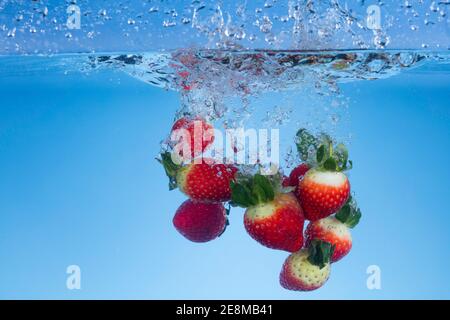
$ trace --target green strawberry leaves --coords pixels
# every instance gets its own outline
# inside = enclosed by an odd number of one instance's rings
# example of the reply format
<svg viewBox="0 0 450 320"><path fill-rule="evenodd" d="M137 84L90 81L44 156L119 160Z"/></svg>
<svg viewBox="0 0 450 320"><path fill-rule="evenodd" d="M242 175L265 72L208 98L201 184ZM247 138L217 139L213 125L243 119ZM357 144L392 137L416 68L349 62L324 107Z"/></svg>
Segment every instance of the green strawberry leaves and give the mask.
<svg viewBox="0 0 450 320"><path fill-rule="evenodd" d="M315 137L305 129L300 129L297 133L297 138L296 143L298 152L302 160L309 163L313 166L323 170L340 172L352 169L352 162L348 159L349 157L348 151L345 145L341 143L336 145L334 145L333 141L329 135L323 133ZM310 156L315 154L315 158Z"/></svg>
<svg viewBox="0 0 450 320"><path fill-rule="evenodd" d="M338 164L338 168L340 168L340 171L344 171L352 169L353 165L351 160L349 160L349 157L348 150L344 144L341 143L336 146L334 153Z"/></svg>
<svg viewBox="0 0 450 320"><path fill-rule="evenodd" d="M338 171L338 164L336 160L332 157L328 157L323 163L323 168L328 171Z"/></svg>
<svg viewBox="0 0 450 320"><path fill-rule="evenodd" d="M350 197L346 204L342 207L338 213L336 213L335 218L341 222L345 224L350 228L354 228L359 222L362 216L361 211L354 200Z"/></svg>
<svg viewBox="0 0 450 320"><path fill-rule="evenodd" d="M328 242L324 241L315 239L316 240L312 240L308 248L309 255L307 259L312 264L317 266L321 269L325 267L326 265L330 263L333 253L336 247Z"/></svg>
<svg viewBox="0 0 450 320"><path fill-rule="evenodd" d="M256 174L251 177L245 177L239 178L235 181L231 181L230 185L231 191L231 205L246 208L257 205L263 203L269 202L273 200L275 196L275 189L274 182L267 177L260 174Z"/></svg>
<svg viewBox="0 0 450 320"><path fill-rule="evenodd" d="M267 177L260 174L256 174L253 178L253 184L255 188L262 189L259 191L259 195L262 195L261 200L262 198L262 202L265 202L267 200L271 201L272 200L273 200L275 195L274 188L271 182Z"/></svg>
<svg viewBox="0 0 450 320"><path fill-rule="evenodd" d="M181 167L181 165L176 164L172 161L172 157L170 152L165 152L160 155L161 159L157 158L156 160L162 164L165 170L166 174L169 178L169 190L173 190L173 189L177 188L176 176L178 171Z"/></svg>
<svg viewBox="0 0 450 320"><path fill-rule="evenodd" d="M325 151L326 153L325 147L326 149L325 145L322 144L317 150L316 153L316 160L318 163L322 163L324 161L325 157Z"/></svg>
<svg viewBox="0 0 450 320"><path fill-rule="evenodd" d="M300 156L301 160L306 161L309 159L311 149L317 149L318 145L318 139L315 137L305 129L301 129L297 132L296 136L296 140L297 150Z"/></svg>

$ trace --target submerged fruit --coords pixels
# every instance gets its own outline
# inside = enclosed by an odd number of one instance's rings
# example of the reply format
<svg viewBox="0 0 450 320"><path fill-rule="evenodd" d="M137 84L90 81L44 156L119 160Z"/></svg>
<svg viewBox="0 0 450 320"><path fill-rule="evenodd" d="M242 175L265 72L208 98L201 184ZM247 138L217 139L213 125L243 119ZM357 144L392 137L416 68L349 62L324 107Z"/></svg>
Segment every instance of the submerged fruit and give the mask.
<svg viewBox="0 0 450 320"><path fill-rule="evenodd" d="M299 182L296 192L307 219L313 221L324 218L338 211L345 203L349 197L350 193L350 184L347 177L343 172L352 168L353 164L348 158L348 151L344 144L340 143L335 145L330 137L326 134L322 134L318 136L314 136L304 129L300 129L297 134L297 148L303 161L307 161L312 167Z"/></svg>
<svg viewBox="0 0 450 320"><path fill-rule="evenodd" d="M300 180L301 180L310 168L309 164L303 163L293 169L290 174L286 181L284 182L284 186L289 186L296 187L297 189Z"/></svg>
<svg viewBox="0 0 450 320"><path fill-rule="evenodd" d="M201 155L213 142L215 138L212 125L208 123L205 119L198 117L191 119L184 117L178 120L174 123L171 131L171 135L178 140L184 138L184 139L177 150L179 156L183 157L185 160L189 153L185 155L183 150L190 150L190 155L189 160ZM187 144L183 143L187 142Z"/></svg>
<svg viewBox="0 0 450 320"><path fill-rule="evenodd" d="M224 232L227 222L226 209L222 203L209 203L197 202L190 200L186 200L178 209L173 219L173 223L176 229L186 238L194 242L206 242L215 239Z"/></svg>
<svg viewBox="0 0 450 320"><path fill-rule="evenodd" d="M237 168L231 165L219 164L210 165L205 163L199 164L191 164L181 169L177 174L176 178L179 189L189 197L192 199L203 201L217 201L221 202L230 200L231 196L230 183L234 178L237 171Z"/></svg>
<svg viewBox="0 0 450 320"><path fill-rule="evenodd" d="M249 235L258 242L266 247L293 252L301 249L303 245L303 236L304 218L302 210L295 196L291 193L282 193L274 187L271 181L267 177L260 175L256 175L245 181L241 181L238 183L232 183L232 204L247 208L244 217L244 221L245 227Z"/></svg>
<svg viewBox="0 0 450 320"><path fill-rule="evenodd" d="M340 172L313 169L308 171L304 177L299 183L297 195L305 214L305 218L312 221L318 220L326 217L338 211L345 203L348 199L350 194L350 184L345 174Z"/></svg>
<svg viewBox="0 0 450 320"><path fill-rule="evenodd" d="M304 219L301 207L293 194L290 193L286 194L277 194L273 201L248 208L245 213L244 218L245 228L251 237L263 245L270 248L283 250L293 252L301 249L303 245L303 236L302 232L304 223Z"/></svg>
<svg viewBox="0 0 450 320"><path fill-rule="evenodd" d="M311 222L308 226L305 233L306 239L306 245L308 245L314 240L320 240L328 242L335 246L335 249L331 258L331 262L337 262L349 253L352 247L352 237L349 228L355 227L358 223L361 217L361 212L354 202L349 201L336 215L335 217L329 217L316 221Z"/></svg>
<svg viewBox="0 0 450 320"><path fill-rule="evenodd" d="M214 164L211 159L205 159L200 163L193 163L185 166L177 165L172 161L170 153L165 153L161 155L163 165L170 180L170 189L178 188L189 197L194 200L201 201L224 202L231 199L231 195L230 182L234 180L238 170L234 165Z"/></svg>
<svg viewBox="0 0 450 320"><path fill-rule="evenodd" d="M284 263L280 275L280 283L283 288L296 291L310 291L315 290L323 286L328 279L330 274L330 258L334 248L328 243L320 241L313 241L307 249L306 248L291 254Z"/></svg>

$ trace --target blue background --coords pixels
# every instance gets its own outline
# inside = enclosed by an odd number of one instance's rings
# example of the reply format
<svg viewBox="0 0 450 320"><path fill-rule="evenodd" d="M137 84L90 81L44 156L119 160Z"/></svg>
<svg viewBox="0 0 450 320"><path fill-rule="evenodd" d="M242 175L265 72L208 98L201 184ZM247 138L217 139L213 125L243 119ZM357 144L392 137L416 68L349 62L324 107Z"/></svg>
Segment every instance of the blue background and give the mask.
<svg viewBox="0 0 450 320"><path fill-rule="evenodd" d="M344 298L368 299L393 298L450 298L449 251L450 212L449 208L450 154L450 70L448 65L436 65L408 71L386 80L354 82L342 85L343 93L350 98L350 117L349 130L353 135L350 153L356 165L351 174L351 181L364 214L361 224L353 231L354 248L347 258L332 266L332 276L324 287L312 293L289 292L279 286L278 275L287 253L264 248L251 239L244 230L241 210L233 209L230 218L231 225L221 238L206 244L190 243L180 236L172 227L172 216L185 197L177 191L168 192L165 174L154 159L159 149L159 142L167 133L179 104L178 94L149 86L125 75L105 71L88 76L78 74L38 73L23 76L11 74L0 77L0 298L255 298L281 299ZM66 267L72 264L81 266L81 290L67 290L66 285ZM366 268L373 263L381 268L382 290L368 290Z"/></svg>

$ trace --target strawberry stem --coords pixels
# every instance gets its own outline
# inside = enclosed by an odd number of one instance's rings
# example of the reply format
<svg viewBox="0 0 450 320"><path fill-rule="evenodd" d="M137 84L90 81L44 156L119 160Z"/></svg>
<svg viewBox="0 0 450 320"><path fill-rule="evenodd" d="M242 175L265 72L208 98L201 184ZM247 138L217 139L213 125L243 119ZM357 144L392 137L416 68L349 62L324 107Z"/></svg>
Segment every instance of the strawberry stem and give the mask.
<svg viewBox="0 0 450 320"><path fill-rule="evenodd" d="M254 176L250 176L242 177L238 178L237 181L230 181L231 197L231 205L246 208L260 204L269 202L273 200L275 196L275 191L276 189L274 185L275 183L267 177L260 174L255 174Z"/></svg>
<svg viewBox="0 0 450 320"><path fill-rule="evenodd" d="M317 266L321 269L331 262L331 257L336 247L328 242L324 241L315 239L316 240L312 240L308 248L309 255L307 259L312 264Z"/></svg>
<svg viewBox="0 0 450 320"><path fill-rule="evenodd" d="M340 143L341 144L334 145L333 141L330 136L324 133L317 136L314 136L305 129L300 129L297 133L297 140L296 142L298 151L302 160L308 163L313 167L324 170L340 172L352 169L352 162L348 160L348 151L344 144ZM311 151L315 156L315 158L311 158Z"/></svg>
<svg viewBox="0 0 450 320"><path fill-rule="evenodd" d="M354 200L350 197L346 204L340 209L338 213L336 213L335 218L346 225L350 228L354 228L359 222L362 216L361 211L357 205L355 200Z"/></svg>
<svg viewBox="0 0 450 320"><path fill-rule="evenodd" d="M329 142L329 157L332 158L333 156L333 144L331 140Z"/></svg>

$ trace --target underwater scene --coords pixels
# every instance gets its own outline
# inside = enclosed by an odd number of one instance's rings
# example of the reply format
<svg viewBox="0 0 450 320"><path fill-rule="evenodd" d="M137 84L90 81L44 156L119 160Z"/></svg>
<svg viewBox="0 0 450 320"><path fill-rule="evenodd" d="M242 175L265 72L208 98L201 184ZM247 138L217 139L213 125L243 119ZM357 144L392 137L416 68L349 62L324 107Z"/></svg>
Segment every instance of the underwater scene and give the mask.
<svg viewBox="0 0 450 320"><path fill-rule="evenodd" d="M450 299L450 276L446 267L450 262L450 167L447 163L450 154L450 1L237 0L57 1L0 1L0 299Z"/></svg>

